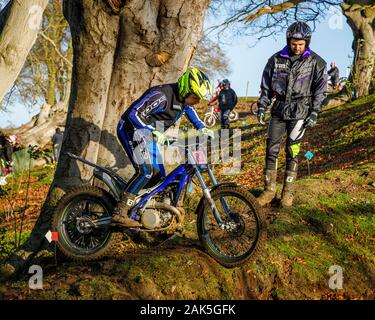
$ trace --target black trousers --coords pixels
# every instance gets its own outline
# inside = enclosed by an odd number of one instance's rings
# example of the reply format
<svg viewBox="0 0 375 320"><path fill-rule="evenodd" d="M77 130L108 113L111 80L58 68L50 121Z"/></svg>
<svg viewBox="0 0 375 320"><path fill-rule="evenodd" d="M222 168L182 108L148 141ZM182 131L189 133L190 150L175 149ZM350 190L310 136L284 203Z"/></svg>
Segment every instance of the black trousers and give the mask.
<svg viewBox="0 0 375 320"><path fill-rule="evenodd" d="M276 117L272 117L269 125L267 138L266 159L266 168L270 170L276 170L278 165L278 156L280 151L281 141L285 134L287 135L285 150L286 154L286 170L297 172L298 160L298 155L300 151L300 144L305 131L303 126L304 120L286 120Z"/></svg>
<svg viewBox="0 0 375 320"><path fill-rule="evenodd" d="M220 109L221 119L221 128L229 128L229 123L230 123L229 119L229 115L232 110L233 109L226 108Z"/></svg>
<svg viewBox="0 0 375 320"><path fill-rule="evenodd" d="M338 84L339 78L337 77L331 77L331 79L332 87L335 88Z"/></svg>

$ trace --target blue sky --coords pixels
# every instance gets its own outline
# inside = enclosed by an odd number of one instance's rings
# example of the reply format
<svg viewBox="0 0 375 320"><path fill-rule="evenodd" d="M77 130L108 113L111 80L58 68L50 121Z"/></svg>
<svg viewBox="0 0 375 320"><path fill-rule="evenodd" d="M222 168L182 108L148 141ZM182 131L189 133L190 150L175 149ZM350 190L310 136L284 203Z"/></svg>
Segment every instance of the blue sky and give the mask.
<svg viewBox="0 0 375 320"><path fill-rule="evenodd" d="M226 76L232 82L232 88L236 91L239 96L245 96L247 83L249 81L248 96L254 96L258 95L260 81L263 69L269 57L276 52L285 46L285 34L280 34L273 38L266 38L258 42L256 46L252 47L256 40L251 37L239 37L234 39L231 44L223 44L222 47L230 60L230 64L232 73ZM312 37L311 48L329 63L334 60L339 67L341 75L345 77L345 68L351 65L353 53L351 47L353 37L351 29L347 24L345 19L341 14L339 24L334 24L335 28L332 28L332 16L328 15L325 20L318 24L317 28ZM35 106L34 110L28 110L21 105L15 105L11 107L11 113L6 113L0 112L0 127L5 127L11 124L18 126L25 123L30 120L32 116L38 113L40 106ZM206 26L212 24L209 17L205 24ZM212 79L216 86L217 79Z"/></svg>
<svg viewBox="0 0 375 320"><path fill-rule="evenodd" d="M248 37L235 38L230 45L221 45L230 60L232 73L227 76L231 82L232 88L236 91L239 96L245 96L246 92L247 81L249 81L248 96L254 96L258 95L262 73L269 57L284 47L286 43L285 34L279 34L274 38L265 38L260 41L254 46L256 38ZM335 61L340 71L340 76L346 76L346 68L351 65L353 57L352 43L353 35L349 26L347 25L345 17L339 11L339 17L341 24L335 23L338 20L333 20L332 16L327 16L325 20L318 24L312 38L310 47L324 59L329 66L330 62ZM214 79L215 85L218 79ZM206 24L211 23L207 20Z"/></svg>

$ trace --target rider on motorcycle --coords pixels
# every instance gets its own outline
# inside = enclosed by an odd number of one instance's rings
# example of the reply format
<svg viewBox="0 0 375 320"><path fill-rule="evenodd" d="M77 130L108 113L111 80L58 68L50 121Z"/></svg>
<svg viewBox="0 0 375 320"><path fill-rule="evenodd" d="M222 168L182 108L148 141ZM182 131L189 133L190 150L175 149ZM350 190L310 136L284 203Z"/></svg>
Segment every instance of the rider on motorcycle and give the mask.
<svg viewBox="0 0 375 320"><path fill-rule="evenodd" d="M119 139L133 165L136 172L129 181L114 212L112 219L113 223L128 227L136 227L141 225L129 217L128 212L133 205L137 194L150 180L154 175L162 177L166 176L157 144L164 144L167 140L162 131L166 130L171 126L184 114L201 134L213 137L213 131L206 128L192 106L196 104L203 98L212 95L212 87L206 74L198 68L193 68L184 73L179 79L177 83L168 84L156 86L149 89L125 111L120 120L117 129ZM159 125L164 125L163 130L160 131Z"/></svg>

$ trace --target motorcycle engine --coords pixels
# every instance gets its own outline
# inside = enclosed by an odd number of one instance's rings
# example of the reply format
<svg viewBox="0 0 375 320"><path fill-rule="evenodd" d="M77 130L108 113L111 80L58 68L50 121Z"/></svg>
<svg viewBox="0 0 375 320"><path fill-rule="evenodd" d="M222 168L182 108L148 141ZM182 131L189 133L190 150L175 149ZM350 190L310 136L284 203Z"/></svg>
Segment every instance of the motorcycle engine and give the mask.
<svg viewBox="0 0 375 320"><path fill-rule="evenodd" d="M151 230L156 229L168 227L172 221L173 217L172 213L166 210L151 208L146 207L142 214L141 218L141 222L144 227ZM173 194L169 189L164 192L159 194L153 201L164 203L170 205L172 200Z"/></svg>
<svg viewBox="0 0 375 320"><path fill-rule="evenodd" d="M141 217L141 222L145 228L152 230L153 229L162 228L167 227L170 223L172 219L172 214L169 212L164 210L152 209L148 209L146 208L143 213Z"/></svg>

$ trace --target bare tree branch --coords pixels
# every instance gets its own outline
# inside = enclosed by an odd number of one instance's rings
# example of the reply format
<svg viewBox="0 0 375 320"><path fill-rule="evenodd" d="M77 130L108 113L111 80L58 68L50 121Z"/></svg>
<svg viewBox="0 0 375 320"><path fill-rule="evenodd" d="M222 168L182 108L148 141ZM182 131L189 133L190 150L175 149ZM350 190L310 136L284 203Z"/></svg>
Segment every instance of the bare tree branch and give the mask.
<svg viewBox="0 0 375 320"><path fill-rule="evenodd" d="M316 0L266 0L262 1L250 0L246 1L241 0L231 2L232 6L220 11L227 12L228 16L222 23L209 28L209 33L216 32L221 35L221 41L225 37L232 39L237 35L248 35L255 36L258 40L266 37L273 36L282 31L293 22L297 20L311 23L314 29L318 21L325 16L330 6L337 6L341 4L343 0L324 0L320 1ZM212 2L216 7L217 12L221 5L224 9L225 4L218 0Z"/></svg>
<svg viewBox="0 0 375 320"><path fill-rule="evenodd" d="M63 60L68 66L73 67L72 63L66 57L62 55L60 51L57 47L57 46L53 40L46 36L43 32L39 32L39 35L43 37L46 40L51 43L54 48L56 52Z"/></svg>
<svg viewBox="0 0 375 320"><path fill-rule="evenodd" d="M275 14L281 12L283 12L294 7L300 3L307 1L308 0L290 0L283 3L277 5L264 7L255 12L255 13L251 14L245 18L244 18L238 21L248 23L258 18L263 15L268 14Z"/></svg>

